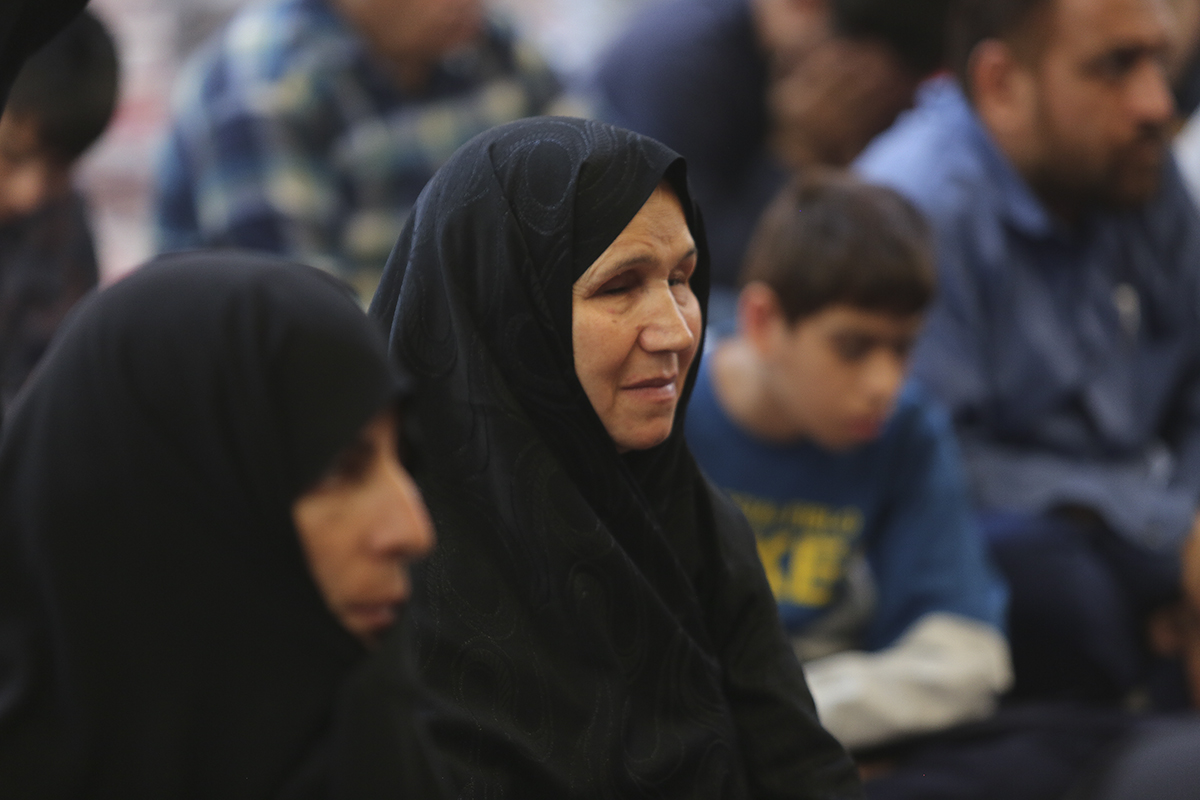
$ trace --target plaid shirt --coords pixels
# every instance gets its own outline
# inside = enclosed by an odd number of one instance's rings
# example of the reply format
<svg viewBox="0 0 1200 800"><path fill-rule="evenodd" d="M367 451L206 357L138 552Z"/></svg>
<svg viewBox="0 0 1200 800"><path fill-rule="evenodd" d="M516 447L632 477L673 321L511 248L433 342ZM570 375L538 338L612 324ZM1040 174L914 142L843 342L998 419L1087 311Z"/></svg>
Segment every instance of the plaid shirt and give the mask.
<svg viewBox="0 0 1200 800"><path fill-rule="evenodd" d="M367 294L372 289L418 194L437 168L463 143L484 129L521 117L542 113L559 92L558 82L538 56L493 25L478 46L438 64L421 96L408 96L392 81L358 35L321 0L276 0L248 8L188 63L177 90L172 126L158 167L155 218L159 250L233 246L278 252L342 275Z"/></svg>

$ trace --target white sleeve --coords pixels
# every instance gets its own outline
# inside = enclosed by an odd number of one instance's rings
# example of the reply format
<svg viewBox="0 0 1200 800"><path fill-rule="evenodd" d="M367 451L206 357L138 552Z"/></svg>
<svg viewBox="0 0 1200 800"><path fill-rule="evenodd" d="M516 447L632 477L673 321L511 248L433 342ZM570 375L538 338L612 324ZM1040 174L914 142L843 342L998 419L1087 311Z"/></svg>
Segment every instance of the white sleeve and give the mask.
<svg viewBox="0 0 1200 800"><path fill-rule="evenodd" d="M996 697L1012 684L1012 671L1006 637L993 626L956 614L938 612L925 615L915 622L893 646L878 652L846 651L804 663L804 669L822 724L849 749L878 745L900 736L929 732L988 716L994 710Z"/></svg>

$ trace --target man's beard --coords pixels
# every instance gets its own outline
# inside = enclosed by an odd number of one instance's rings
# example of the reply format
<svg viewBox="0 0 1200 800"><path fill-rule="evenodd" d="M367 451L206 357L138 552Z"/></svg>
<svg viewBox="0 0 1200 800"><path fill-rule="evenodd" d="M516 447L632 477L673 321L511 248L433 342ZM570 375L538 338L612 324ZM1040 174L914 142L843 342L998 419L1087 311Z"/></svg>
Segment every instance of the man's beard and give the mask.
<svg viewBox="0 0 1200 800"><path fill-rule="evenodd" d="M1079 149L1060 137L1054 137L1039 168L1027 177L1029 183L1046 205L1070 221L1092 210L1125 210L1140 207L1153 197L1161 184L1168 147L1168 130L1164 125L1144 125L1134 140L1111 152L1104 163L1098 165L1079 158Z"/></svg>

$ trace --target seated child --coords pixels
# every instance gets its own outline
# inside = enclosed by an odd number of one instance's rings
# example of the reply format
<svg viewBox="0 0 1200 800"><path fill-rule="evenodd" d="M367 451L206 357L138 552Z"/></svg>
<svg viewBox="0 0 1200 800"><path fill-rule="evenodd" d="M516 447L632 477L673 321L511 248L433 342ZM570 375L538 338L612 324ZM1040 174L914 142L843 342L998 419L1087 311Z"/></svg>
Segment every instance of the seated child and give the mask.
<svg viewBox="0 0 1200 800"><path fill-rule="evenodd" d="M903 385L908 355L935 287L928 232L920 214L895 192L823 171L785 188L762 217L742 267L737 334L717 342L704 358L688 413L686 434L701 467L738 502L754 528L764 566L824 725L850 749L870 747L987 716L1012 679L1004 628L1006 590L984 554L948 417L916 385Z"/></svg>
<svg viewBox="0 0 1200 800"><path fill-rule="evenodd" d="M112 115L116 99L118 66L114 41L96 17L85 11L27 61L13 86L0 120L0 411L8 405L43 352L58 325L72 305L97 282L97 265L83 200L72 188L72 169L79 158L102 133Z"/></svg>

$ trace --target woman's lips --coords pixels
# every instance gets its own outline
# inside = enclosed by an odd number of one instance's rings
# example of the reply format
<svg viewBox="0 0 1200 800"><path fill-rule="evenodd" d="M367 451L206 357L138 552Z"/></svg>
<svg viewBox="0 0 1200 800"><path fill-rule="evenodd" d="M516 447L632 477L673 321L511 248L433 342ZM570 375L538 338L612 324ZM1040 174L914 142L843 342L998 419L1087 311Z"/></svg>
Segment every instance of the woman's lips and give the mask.
<svg viewBox="0 0 1200 800"><path fill-rule="evenodd" d="M631 393L644 400L657 402L666 401L674 401L677 395L677 374L667 376L656 376L644 379L622 386L622 390Z"/></svg>
<svg viewBox="0 0 1200 800"><path fill-rule="evenodd" d="M403 586L365 601L351 604L349 608L350 613L360 621L364 626L373 630L380 630L393 624L402 605L409 599L410 589L406 579Z"/></svg>
<svg viewBox="0 0 1200 800"><path fill-rule="evenodd" d="M397 613L398 603L383 604L357 604L351 607L350 611L363 627L375 631L390 627L395 621Z"/></svg>

